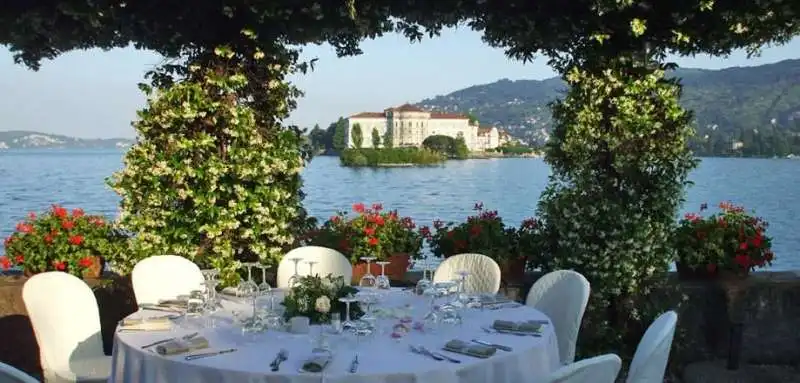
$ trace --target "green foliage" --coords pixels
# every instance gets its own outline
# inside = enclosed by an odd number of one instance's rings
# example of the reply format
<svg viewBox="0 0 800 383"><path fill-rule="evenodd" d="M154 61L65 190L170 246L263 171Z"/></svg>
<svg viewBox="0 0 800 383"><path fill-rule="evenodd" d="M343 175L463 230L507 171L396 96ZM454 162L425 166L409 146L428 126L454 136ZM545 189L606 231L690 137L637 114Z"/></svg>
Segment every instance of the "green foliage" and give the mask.
<svg viewBox="0 0 800 383"><path fill-rule="evenodd" d="M723 202L719 206L722 211L704 218L698 214L690 213L680 220L675 236L675 245L678 255L677 261L683 266L703 272L713 273L719 270L727 270L737 272L746 272L756 268L771 265L774 255L771 249L772 239L765 234L768 224L764 219L747 214L742 207Z"/></svg>
<svg viewBox="0 0 800 383"><path fill-rule="evenodd" d="M381 144L381 137L377 129L378 128L373 128L371 135L372 145L373 148L379 148Z"/></svg>
<svg viewBox="0 0 800 383"><path fill-rule="evenodd" d="M423 142L422 146L427 149L441 153L449 158L460 159L465 159L469 156L469 151L463 138L463 137L454 138L444 135L435 135L427 137Z"/></svg>
<svg viewBox="0 0 800 383"><path fill-rule="evenodd" d="M506 154L518 155L529 154L535 152L532 148L515 143L509 143L498 147L495 151Z"/></svg>
<svg viewBox="0 0 800 383"><path fill-rule="evenodd" d="M416 231L416 225L411 218L399 216L397 211L383 211L382 204L372 204L371 209L362 203L357 203L353 205L354 216L349 216L344 212L340 212L330 218L319 228L310 233L310 244L334 249L349 256L351 263L355 264L361 262L361 258L370 256L375 257L379 260L385 260L394 254L400 253L407 254L414 259L419 259L423 240L422 236Z"/></svg>
<svg viewBox="0 0 800 383"><path fill-rule="evenodd" d="M410 148L386 148L378 149L367 148L363 149L347 149L341 153L340 158L341 164L345 166L360 167L368 166L373 167L388 166L402 164L425 165L431 165L443 162L446 158L440 153L426 149Z"/></svg>
<svg viewBox="0 0 800 383"><path fill-rule="evenodd" d="M340 313L340 318L346 318L346 305L338 299L357 293L357 289L349 285L349 281L345 281L342 276L334 277L330 274L323 278L318 275L301 277L298 283L289 290L282 303L285 307L284 318L289 319L296 316L304 316L309 318L312 324L328 323L330 319L330 313ZM356 301L350 304L350 319L359 319L363 313Z"/></svg>
<svg viewBox="0 0 800 383"><path fill-rule="evenodd" d="M426 227L421 228L421 232L428 242L430 249L435 256L444 258L463 253L479 253L492 258L502 265L516 257L513 248L515 241L515 230L511 227L507 227L496 210L484 210L482 202L474 205L475 215L469 216L466 221L461 223L449 222L445 224L437 219L433 224L433 231Z"/></svg>
<svg viewBox="0 0 800 383"><path fill-rule="evenodd" d="M340 117L336 122L331 124L328 129L328 133L331 134L332 133L331 145L334 150L341 153L346 148L347 120Z"/></svg>
<svg viewBox="0 0 800 383"><path fill-rule="evenodd" d="M453 150L452 157L458 159L467 159L469 155L469 151L464 138L460 133L453 143Z"/></svg>
<svg viewBox="0 0 800 383"><path fill-rule="evenodd" d="M394 148L392 128L388 128L383 137L383 142L384 148L390 149Z"/></svg>
<svg viewBox="0 0 800 383"><path fill-rule="evenodd" d="M17 266L33 274L57 270L67 272L81 278L86 271L102 272L102 266L95 257L99 257L110 262L117 262L118 255L123 252L127 245L127 237L108 224L101 215L85 215L82 209L74 209L70 211L55 204L50 210L42 214L30 213L27 219L17 224L15 233L5 239L4 243L6 256L0 256L0 270L7 270L12 266Z"/></svg>
<svg viewBox="0 0 800 383"><path fill-rule="evenodd" d="M321 129L317 123L313 128L308 134L308 139L313 151L318 152L324 151L328 148L329 144L328 140L329 138L326 131Z"/></svg>
<svg viewBox="0 0 800 383"><path fill-rule="evenodd" d="M189 79L164 86L151 95L134 126L140 139L125 155L125 168L108 181L121 198L121 225L135 234L133 256L117 266L128 272L139 258L157 254L174 254L183 256L203 266L218 268L226 284L237 282L238 257L258 258L267 263L277 263L286 248L295 244L293 229L305 224L300 204L300 171L303 165L297 133L266 122L248 103L237 102L237 94L246 90L249 82L236 65L227 65L228 70L220 70L219 66L192 66L193 73ZM286 112L285 106L273 104L272 114ZM218 54L224 63L229 54L219 49ZM275 88L275 95L280 95L280 88Z"/></svg>
<svg viewBox="0 0 800 383"><path fill-rule="evenodd" d="M363 133L360 124L357 123L352 126L351 131L351 138L353 145L354 149L361 149L363 144Z"/></svg>
<svg viewBox="0 0 800 383"><path fill-rule="evenodd" d="M565 99L552 105L556 127L547 148L546 159L552 169L552 175L539 203L538 215L542 222L544 253L544 270L572 269L585 275L592 285L592 293L582 332L583 352L592 353L617 348L622 341L642 336L634 331L642 321L649 321L654 313L643 313L631 302L650 293L676 255L670 241L690 170L696 165L686 145L692 131L690 124L692 116L679 105L680 87L676 80L664 78L665 65L621 58L615 61L606 61L602 67L563 66L565 79L572 85Z"/></svg>

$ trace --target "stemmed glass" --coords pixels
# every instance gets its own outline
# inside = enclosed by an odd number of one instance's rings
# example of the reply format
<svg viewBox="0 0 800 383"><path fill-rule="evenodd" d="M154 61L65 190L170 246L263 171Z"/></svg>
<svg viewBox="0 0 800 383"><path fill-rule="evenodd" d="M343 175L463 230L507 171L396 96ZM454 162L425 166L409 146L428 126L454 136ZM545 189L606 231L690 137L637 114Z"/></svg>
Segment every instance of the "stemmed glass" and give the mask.
<svg viewBox="0 0 800 383"><path fill-rule="evenodd" d="M376 287L376 278L371 272L371 262L377 258L375 257L361 257L360 259L366 262L366 272L361 278L359 282L359 287Z"/></svg>
<svg viewBox="0 0 800 383"><path fill-rule="evenodd" d="M294 286L294 285L300 282L300 276L298 266L300 261L304 260L303 259L299 257L292 257L294 258L289 258L290 261L294 262L294 274L289 278L288 283L287 282L289 288L295 287Z"/></svg>
<svg viewBox="0 0 800 383"><path fill-rule="evenodd" d="M378 289L390 289L390 282L389 278L385 275L385 266L391 263L387 261L380 261L375 263L381 266L381 275L376 278L376 284Z"/></svg>
<svg viewBox="0 0 800 383"><path fill-rule="evenodd" d="M350 309L351 303L359 301L358 299L351 294L347 296L339 298L339 301L346 304L346 316L345 320L342 324L342 329L347 330L351 330L355 328L356 324L351 320Z"/></svg>
<svg viewBox="0 0 800 383"><path fill-rule="evenodd" d="M255 319L256 313L256 300L258 293L258 286L252 279L252 267L257 266L259 263L249 262L247 263L243 263L242 266L247 268L247 272L248 276L247 280L241 280L237 287L236 295L250 301L253 307L253 313L251 319Z"/></svg>
<svg viewBox="0 0 800 383"><path fill-rule="evenodd" d="M313 266L319 262L316 261L307 261L304 263L308 264L309 268L309 276L313 276L314 275L313 270Z"/></svg>
<svg viewBox="0 0 800 383"><path fill-rule="evenodd" d="M432 282L430 278L429 280L428 273L428 259L426 256L423 260L423 274L422 279L419 280L416 285L416 289L415 289L418 294L425 294L426 291L432 287Z"/></svg>
<svg viewBox="0 0 800 383"><path fill-rule="evenodd" d="M270 312L274 310L274 295L271 287L266 280L266 272L267 266L259 263L258 268L260 268L262 272L262 282L258 286L258 291L260 296L269 295L269 307L268 311Z"/></svg>
<svg viewBox="0 0 800 383"><path fill-rule="evenodd" d="M465 270L461 270L456 273L459 277L457 281L457 300L453 303L460 307L466 307L470 300L470 298L466 292L466 282L467 278L470 274L470 272Z"/></svg>

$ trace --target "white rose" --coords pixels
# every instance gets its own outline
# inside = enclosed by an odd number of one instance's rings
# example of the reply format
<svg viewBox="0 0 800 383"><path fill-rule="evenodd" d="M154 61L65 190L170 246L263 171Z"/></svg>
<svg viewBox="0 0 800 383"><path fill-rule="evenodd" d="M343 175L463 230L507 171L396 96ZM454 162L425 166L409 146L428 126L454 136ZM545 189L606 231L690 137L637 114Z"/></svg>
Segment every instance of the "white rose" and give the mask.
<svg viewBox="0 0 800 383"><path fill-rule="evenodd" d="M321 296L316 299L315 306L316 311L324 314L329 312L331 308L331 304L330 299L326 296Z"/></svg>

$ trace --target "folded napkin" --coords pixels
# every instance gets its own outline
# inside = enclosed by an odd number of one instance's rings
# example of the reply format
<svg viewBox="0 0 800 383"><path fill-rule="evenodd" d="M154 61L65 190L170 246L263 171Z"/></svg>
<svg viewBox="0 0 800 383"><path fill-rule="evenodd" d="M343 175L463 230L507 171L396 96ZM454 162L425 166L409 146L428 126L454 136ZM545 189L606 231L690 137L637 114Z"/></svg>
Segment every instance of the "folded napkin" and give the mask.
<svg viewBox="0 0 800 383"><path fill-rule="evenodd" d="M501 320L495 320L492 327L496 330L503 331L525 332L528 333L537 333L540 331L542 324L537 321L529 321L517 322Z"/></svg>
<svg viewBox="0 0 800 383"><path fill-rule="evenodd" d="M331 362L331 355L328 351L322 350L315 350L309 358L303 363L302 368L303 371L313 373L317 373L322 372L327 365Z"/></svg>
<svg viewBox="0 0 800 383"><path fill-rule="evenodd" d="M194 337L188 340L180 339L173 340L157 346L156 348L156 352L161 355L174 355L207 348L209 347L209 343L207 339L203 337Z"/></svg>
<svg viewBox="0 0 800 383"><path fill-rule="evenodd" d="M120 329L133 330L156 331L169 330L172 326L172 322L166 317L159 317L157 318L152 318L140 319L128 318L124 319L120 325Z"/></svg>
<svg viewBox="0 0 800 383"><path fill-rule="evenodd" d="M184 307L184 308L188 306L188 299L166 299L164 300L159 300L158 302L158 306L165 306Z"/></svg>
<svg viewBox="0 0 800 383"><path fill-rule="evenodd" d="M493 347L471 344L457 339L447 342L443 348L445 350L466 355L481 358L487 358L495 354L497 350Z"/></svg>

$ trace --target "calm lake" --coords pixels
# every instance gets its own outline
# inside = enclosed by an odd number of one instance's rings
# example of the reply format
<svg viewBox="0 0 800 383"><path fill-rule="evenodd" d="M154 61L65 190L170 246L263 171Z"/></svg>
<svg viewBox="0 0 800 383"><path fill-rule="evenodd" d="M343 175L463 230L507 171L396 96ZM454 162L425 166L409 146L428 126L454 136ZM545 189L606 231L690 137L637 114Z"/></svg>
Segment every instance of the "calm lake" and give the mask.
<svg viewBox="0 0 800 383"><path fill-rule="evenodd" d="M420 224L429 224L436 218L444 220L462 220L471 213L474 202L482 201L487 208L498 210L507 222L516 225L524 218L533 215L540 194L546 184L549 168L541 159L502 159L451 161L437 168L354 169L340 167L337 157L316 157L303 173L307 195L305 205L311 214L324 219L340 210L348 210L354 202L379 202L415 219ZM30 211L41 211L56 203L114 217L117 211L118 197L104 184L104 179L122 166L123 151L113 150L0 150L0 238L4 238L12 232L17 222ZM768 234L774 238L773 246L777 257L772 269L800 269L800 236L795 225L800 213L800 160L705 158L692 175L695 185L689 189L685 211L697 211L703 202L715 207L721 200L729 200L754 210L771 224Z"/></svg>

